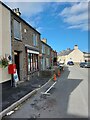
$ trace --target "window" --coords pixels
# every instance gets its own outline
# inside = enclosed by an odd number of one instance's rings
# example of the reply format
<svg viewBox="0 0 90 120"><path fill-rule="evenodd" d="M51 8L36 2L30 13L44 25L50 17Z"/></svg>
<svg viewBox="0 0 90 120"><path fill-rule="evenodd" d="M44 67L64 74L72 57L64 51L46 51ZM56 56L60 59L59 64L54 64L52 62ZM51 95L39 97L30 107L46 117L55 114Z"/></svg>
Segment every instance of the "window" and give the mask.
<svg viewBox="0 0 90 120"><path fill-rule="evenodd" d="M38 55L36 54L28 53L28 72L32 72L38 70Z"/></svg>
<svg viewBox="0 0 90 120"><path fill-rule="evenodd" d="M18 23L18 21L14 19L14 38L21 40L21 26L19 21Z"/></svg>
<svg viewBox="0 0 90 120"><path fill-rule="evenodd" d="M48 55L50 55L50 49L48 47Z"/></svg>
<svg viewBox="0 0 90 120"><path fill-rule="evenodd" d="M46 67L49 68L49 58L46 58Z"/></svg>
<svg viewBox="0 0 90 120"><path fill-rule="evenodd" d="M37 46L37 35L33 34L33 45L36 46Z"/></svg>
<svg viewBox="0 0 90 120"><path fill-rule="evenodd" d="M45 46L46 45L42 44L42 53L45 53Z"/></svg>
<svg viewBox="0 0 90 120"><path fill-rule="evenodd" d="M28 72L30 72L31 64L30 65L31 62L31 58L30 60L31 57L29 53L28 55Z"/></svg>

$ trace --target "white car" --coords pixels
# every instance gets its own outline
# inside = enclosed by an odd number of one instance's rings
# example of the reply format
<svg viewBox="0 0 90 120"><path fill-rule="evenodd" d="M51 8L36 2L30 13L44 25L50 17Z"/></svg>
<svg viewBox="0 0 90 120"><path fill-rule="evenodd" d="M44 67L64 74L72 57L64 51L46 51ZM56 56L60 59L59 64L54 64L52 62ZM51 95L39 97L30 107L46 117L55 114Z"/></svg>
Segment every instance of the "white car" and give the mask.
<svg viewBox="0 0 90 120"><path fill-rule="evenodd" d="M64 65L64 63L61 63L58 65L63 67Z"/></svg>

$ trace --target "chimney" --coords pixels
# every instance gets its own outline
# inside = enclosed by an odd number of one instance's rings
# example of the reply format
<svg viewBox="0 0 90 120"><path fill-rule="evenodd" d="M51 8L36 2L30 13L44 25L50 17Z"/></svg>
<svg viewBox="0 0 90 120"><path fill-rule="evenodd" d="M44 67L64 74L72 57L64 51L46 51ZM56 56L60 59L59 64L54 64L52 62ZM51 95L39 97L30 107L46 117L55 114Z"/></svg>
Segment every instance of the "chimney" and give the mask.
<svg viewBox="0 0 90 120"><path fill-rule="evenodd" d="M74 48L74 50L78 49L78 45L75 45Z"/></svg>
<svg viewBox="0 0 90 120"><path fill-rule="evenodd" d="M12 9L14 13L15 13L19 16L22 14L20 13L19 8L14 8L16 9Z"/></svg>
<svg viewBox="0 0 90 120"><path fill-rule="evenodd" d="M45 43L47 43L47 39L43 38L42 41Z"/></svg>

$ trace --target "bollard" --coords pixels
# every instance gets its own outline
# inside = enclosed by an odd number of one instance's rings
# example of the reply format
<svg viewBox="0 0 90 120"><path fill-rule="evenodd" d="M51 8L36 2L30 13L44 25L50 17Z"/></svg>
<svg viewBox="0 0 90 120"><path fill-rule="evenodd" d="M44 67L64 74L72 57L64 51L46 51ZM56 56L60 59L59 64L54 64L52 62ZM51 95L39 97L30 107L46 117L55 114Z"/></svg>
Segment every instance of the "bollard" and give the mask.
<svg viewBox="0 0 90 120"><path fill-rule="evenodd" d="M60 77L60 70L58 70L58 77Z"/></svg>
<svg viewBox="0 0 90 120"><path fill-rule="evenodd" d="M55 73L53 79L55 82L57 80L56 75Z"/></svg>

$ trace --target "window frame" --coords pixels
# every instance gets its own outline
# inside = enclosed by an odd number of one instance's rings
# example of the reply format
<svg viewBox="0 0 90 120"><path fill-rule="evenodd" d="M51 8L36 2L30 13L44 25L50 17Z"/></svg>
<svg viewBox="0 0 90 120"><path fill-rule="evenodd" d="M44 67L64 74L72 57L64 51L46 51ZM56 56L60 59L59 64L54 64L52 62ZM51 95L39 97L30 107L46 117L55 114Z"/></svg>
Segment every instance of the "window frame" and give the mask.
<svg viewBox="0 0 90 120"><path fill-rule="evenodd" d="M28 59L27 57L27 63L29 58L30 59L30 68L28 67L27 66L28 70L28 74L34 72L38 70L38 54L28 53L27 53L29 57ZM27 64L28 66L29 64L29 63Z"/></svg>
<svg viewBox="0 0 90 120"><path fill-rule="evenodd" d="M46 45L42 44L42 53L45 53L45 46Z"/></svg>
<svg viewBox="0 0 90 120"><path fill-rule="evenodd" d="M38 35L34 33L33 36L33 46L38 46L37 36Z"/></svg>
<svg viewBox="0 0 90 120"><path fill-rule="evenodd" d="M21 28L22 30L21 26L21 22L17 21L19 20L14 19L14 24L13 22L14 26L14 30L13 28L14 32L14 39L21 40L22 40L22 35ZM15 33L15 22L17 22L19 26L19 31L18 31L20 34L18 38L17 35Z"/></svg>

